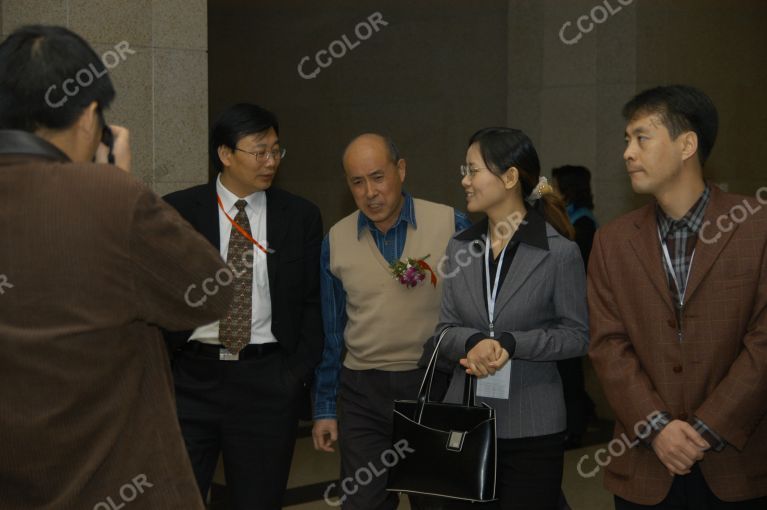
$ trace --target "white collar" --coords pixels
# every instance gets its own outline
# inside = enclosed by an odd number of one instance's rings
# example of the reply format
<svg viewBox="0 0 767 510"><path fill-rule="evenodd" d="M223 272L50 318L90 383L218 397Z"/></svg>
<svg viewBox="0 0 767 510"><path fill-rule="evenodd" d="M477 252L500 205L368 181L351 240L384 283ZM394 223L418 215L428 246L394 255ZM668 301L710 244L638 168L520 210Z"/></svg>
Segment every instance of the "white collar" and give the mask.
<svg viewBox="0 0 767 510"><path fill-rule="evenodd" d="M226 188L221 182L221 174L218 174L216 181L216 186L217 192L222 202L225 211L233 217L236 215L237 211L235 204L238 200L244 200L247 202L248 206L255 210L265 204L265 191L257 191L243 198L237 196Z"/></svg>

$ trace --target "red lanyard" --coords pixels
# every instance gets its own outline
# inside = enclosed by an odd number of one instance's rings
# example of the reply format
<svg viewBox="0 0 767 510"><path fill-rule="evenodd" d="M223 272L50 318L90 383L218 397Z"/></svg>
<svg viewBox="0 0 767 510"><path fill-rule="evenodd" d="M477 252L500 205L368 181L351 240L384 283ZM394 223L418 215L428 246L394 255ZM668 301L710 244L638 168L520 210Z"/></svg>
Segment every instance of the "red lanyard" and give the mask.
<svg viewBox="0 0 767 510"><path fill-rule="evenodd" d="M235 221L230 216L225 210L221 198L217 193L217 198L218 204L225 216L238 231L264 253L268 255L268 250L259 243L243 228Z"/></svg>

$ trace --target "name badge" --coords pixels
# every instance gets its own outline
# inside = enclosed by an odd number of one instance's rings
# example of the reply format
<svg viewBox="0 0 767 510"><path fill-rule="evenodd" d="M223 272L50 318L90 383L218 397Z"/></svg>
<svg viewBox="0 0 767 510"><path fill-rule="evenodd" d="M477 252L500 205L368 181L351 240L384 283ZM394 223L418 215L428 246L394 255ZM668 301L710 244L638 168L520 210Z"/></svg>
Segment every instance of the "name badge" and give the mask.
<svg viewBox="0 0 767 510"><path fill-rule="evenodd" d="M477 379L476 392L476 396L481 397L500 399L508 399L510 390L510 375L512 362L510 359L503 367L492 375Z"/></svg>

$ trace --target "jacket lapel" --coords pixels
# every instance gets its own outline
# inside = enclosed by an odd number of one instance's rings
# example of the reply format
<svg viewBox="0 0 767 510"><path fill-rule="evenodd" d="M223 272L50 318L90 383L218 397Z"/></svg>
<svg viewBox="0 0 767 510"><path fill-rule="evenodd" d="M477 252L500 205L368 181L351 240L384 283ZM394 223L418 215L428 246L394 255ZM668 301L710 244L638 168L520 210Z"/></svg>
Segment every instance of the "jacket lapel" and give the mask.
<svg viewBox="0 0 767 510"><path fill-rule="evenodd" d="M214 179L205 189L198 199L198 203L197 214L195 220L197 230L214 246L220 251L219 210L217 199L216 182Z"/></svg>
<svg viewBox="0 0 767 510"><path fill-rule="evenodd" d="M266 189L267 213L267 267L271 295L274 296L277 273L277 266L280 255L280 251L284 243L285 236L289 225L289 220L286 213L287 205L280 193L273 188Z"/></svg>
<svg viewBox="0 0 767 510"><path fill-rule="evenodd" d="M634 236L630 238L630 243L634 250L642 268L666 304L672 310L676 309L671 300L671 292L661 256L661 248L659 239L655 209L655 201L645 207L645 214L634 223L636 231Z"/></svg>
<svg viewBox="0 0 767 510"><path fill-rule="evenodd" d="M545 258L549 256L549 251L522 243L520 243L505 280L498 292L495 316L498 317L501 310L510 302L512 298L520 289L532 274L537 266L542 263Z"/></svg>
<svg viewBox="0 0 767 510"><path fill-rule="evenodd" d="M684 301L689 301L717 259L737 228L738 222L732 221L733 228L726 232L721 232L721 236L714 241L704 242L703 236L699 236L695 245L695 252L692 263ZM712 227L716 229L716 220L723 215L728 215L728 210L731 205L726 202L724 193L710 183L711 193L710 201L704 215L704 225L709 225L706 227L710 232Z"/></svg>
<svg viewBox="0 0 767 510"><path fill-rule="evenodd" d="M471 300L475 305L476 309L483 321L486 321L488 317L485 305L485 297L483 294L482 279L484 276L484 259L481 257L471 257L469 266L460 269L460 273L464 281L464 287L468 289L470 294ZM479 253L484 245L481 241L473 241L467 246L471 253Z"/></svg>

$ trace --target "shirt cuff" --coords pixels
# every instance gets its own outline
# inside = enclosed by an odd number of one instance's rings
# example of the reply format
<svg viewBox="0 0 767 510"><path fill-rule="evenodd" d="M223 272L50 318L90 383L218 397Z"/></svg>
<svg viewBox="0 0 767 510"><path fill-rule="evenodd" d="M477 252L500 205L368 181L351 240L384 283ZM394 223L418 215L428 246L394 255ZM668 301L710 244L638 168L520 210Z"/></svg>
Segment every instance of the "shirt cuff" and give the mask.
<svg viewBox="0 0 767 510"><path fill-rule="evenodd" d="M503 332L499 338L499 342L504 349L508 352L509 358L513 358L516 346L516 339L512 333L507 332Z"/></svg>
<svg viewBox="0 0 767 510"><path fill-rule="evenodd" d="M723 450L726 445L726 442L700 419L698 417L694 417L693 427L709 444L714 452L719 452Z"/></svg>
<svg viewBox="0 0 767 510"><path fill-rule="evenodd" d="M473 348L481 341L488 337L482 333L475 333L468 338L465 343L465 348L466 354Z"/></svg>
<svg viewBox="0 0 767 510"><path fill-rule="evenodd" d="M314 420L325 419L337 419L337 412L335 403L327 405L319 406L314 409L313 418Z"/></svg>
<svg viewBox="0 0 767 510"><path fill-rule="evenodd" d="M646 446L651 447L653 441L662 430L670 423L672 418L670 413L663 411L658 411L653 414L649 421L649 434L641 438Z"/></svg>
<svg viewBox="0 0 767 510"><path fill-rule="evenodd" d="M512 333L507 332L503 332L498 340L502 347L509 353L509 357L512 358L516 347L516 340ZM489 337L482 333L475 333L466 340L465 348L466 354L481 341Z"/></svg>

